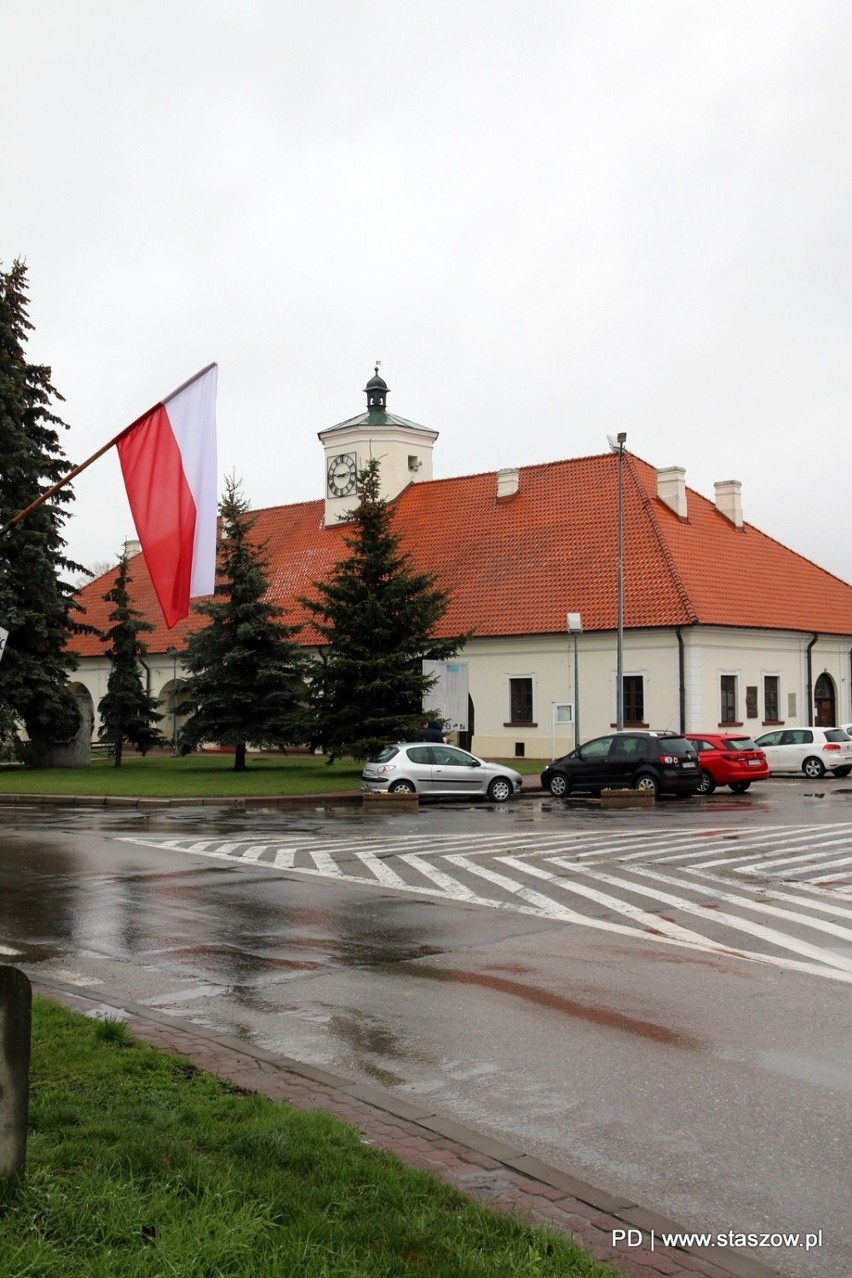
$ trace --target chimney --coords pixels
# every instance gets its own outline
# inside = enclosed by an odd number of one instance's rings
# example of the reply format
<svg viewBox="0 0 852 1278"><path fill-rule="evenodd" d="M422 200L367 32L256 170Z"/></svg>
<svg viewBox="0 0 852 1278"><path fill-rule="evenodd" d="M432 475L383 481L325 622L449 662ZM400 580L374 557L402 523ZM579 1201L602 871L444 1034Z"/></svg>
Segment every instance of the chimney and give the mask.
<svg viewBox="0 0 852 1278"><path fill-rule="evenodd" d="M519 490L520 473L518 468L505 468L497 471L497 500L505 499L516 495Z"/></svg>
<svg viewBox="0 0 852 1278"><path fill-rule="evenodd" d="M718 481L714 485L717 510L738 528L743 528L743 519L741 493L742 485L739 480Z"/></svg>
<svg viewBox="0 0 852 1278"><path fill-rule="evenodd" d="M667 505L679 518L686 519L688 515L685 480L685 468L676 466L657 469L657 497Z"/></svg>
<svg viewBox="0 0 852 1278"><path fill-rule="evenodd" d="M137 539L127 538L124 543L124 556L128 559L139 554L141 551L141 542Z"/></svg>

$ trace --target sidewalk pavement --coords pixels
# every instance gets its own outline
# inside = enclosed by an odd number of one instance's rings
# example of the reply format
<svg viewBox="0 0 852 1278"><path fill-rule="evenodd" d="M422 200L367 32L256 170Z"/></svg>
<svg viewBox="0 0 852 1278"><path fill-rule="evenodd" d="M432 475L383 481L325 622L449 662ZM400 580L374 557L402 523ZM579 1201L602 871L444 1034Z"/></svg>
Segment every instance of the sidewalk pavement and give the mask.
<svg viewBox="0 0 852 1278"><path fill-rule="evenodd" d="M182 1056L200 1068L239 1086L302 1109L327 1110L360 1129L364 1143L394 1154L407 1165L431 1172L473 1199L574 1236L598 1259L607 1261L628 1278L779 1278L779 1271L731 1250L651 1248L651 1234L681 1232L681 1227L623 1197L611 1195L566 1172L553 1168L511 1144L485 1136L437 1113L427 1102L409 1100L367 1085L351 1083L331 1073L131 1003L92 998L58 982L42 981L32 976L33 992L89 1016L121 1018L136 1037L156 1048ZM634 1230L632 1238L642 1237L641 1246L612 1245L615 1230Z"/></svg>

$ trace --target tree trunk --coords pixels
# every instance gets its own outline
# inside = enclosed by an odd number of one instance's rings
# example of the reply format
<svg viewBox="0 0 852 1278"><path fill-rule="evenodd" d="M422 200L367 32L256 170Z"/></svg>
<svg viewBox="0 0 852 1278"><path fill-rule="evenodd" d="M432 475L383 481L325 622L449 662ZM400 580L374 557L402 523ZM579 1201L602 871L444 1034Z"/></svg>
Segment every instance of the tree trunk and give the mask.
<svg viewBox="0 0 852 1278"><path fill-rule="evenodd" d="M236 745L235 752L235 757L234 770L239 772L246 771L246 742L241 742Z"/></svg>
<svg viewBox="0 0 852 1278"><path fill-rule="evenodd" d="M114 748L114 767L120 767L122 762L122 756L123 738L118 738L115 743Z"/></svg>

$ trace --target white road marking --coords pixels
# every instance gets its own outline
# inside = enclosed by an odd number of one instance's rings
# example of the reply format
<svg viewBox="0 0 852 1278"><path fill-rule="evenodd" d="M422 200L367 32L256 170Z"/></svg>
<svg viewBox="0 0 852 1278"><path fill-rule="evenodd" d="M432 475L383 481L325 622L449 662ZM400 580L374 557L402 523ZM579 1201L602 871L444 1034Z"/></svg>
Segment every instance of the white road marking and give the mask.
<svg viewBox="0 0 852 1278"><path fill-rule="evenodd" d="M356 856L375 877L377 881L388 887L397 887L404 886L404 881L385 861L370 851L360 851Z"/></svg>
<svg viewBox="0 0 852 1278"><path fill-rule="evenodd" d="M447 875L420 855L416 853L406 853L399 857L401 861L415 869L429 881L435 884L442 892L454 899L473 900L478 899L476 895L455 879Z"/></svg>
<svg viewBox="0 0 852 1278"><path fill-rule="evenodd" d="M681 896L676 896L642 884L607 874L601 873L598 877L604 882L638 894L648 896L670 906L699 916L715 925L722 925L762 939L779 948L788 950L827 964L852 975L852 961L803 941L799 941L777 930L723 911L713 910L711 917L706 908ZM647 874L659 882L667 882L679 887L684 886L677 881L655 876L652 871ZM724 896L707 889L711 895ZM647 872L634 870L638 874Z"/></svg>
<svg viewBox="0 0 852 1278"><path fill-rule="evenodd" d="M826 878L824 877L820 879L820 883L822 883L826 886L831 883L845 883L849 886L852 886L849 882L849 875L848 874L834 874L833 877Z"/></svg>
<svg viewBox="0 0 852 1278"><path fill-rule="evenodd" d="M297 853L297 849L279 849L275 854L272 864L274 868L283 868L290 869L294 868L295 860Z"/></svg>
<svg viewBox="0 0 852 1278"><path fill-rule="evenodd" d="M251 862L255 862L259 860L261 855L269 849L270 844L257 844L253 845L249 845L241 855L241 859Z"/></svg>
<svg viewBox="0 0 852 1278"><path fill-rule="evenodd" d="M806 868L809 875L822 873L823 870L831 871L842 868L852 863L852 856L848 857L819 862L816 864L808 864ZM751 867L743 873L755 874L759 872L758 867ZM802 860L810 861L812 858L803 858ZM796 864L803 864L801 861Z"/></svg>
<svg viewBox="0 0 852 1278"><path fill-rule="evenodd" d="M830 900L809 899L804 893L814 891L807 885L798 885L799 889L795 895L778 889L773 885L771 889L772 900L786 900L809 909L831 914L836 917L852 919L852 911L834 903L836 899L835 893L822 895L829 896ZM684 872L691 877L702 877L709 880L718 887L720 881L717 876L711 875L696 867L689 867Z"/></svg>
<svg viewBox="0 0 852 1278"><path fill-rule="evenodd" d="M338 865L334 858L322 849L313 847L308 850L308 853L320 873L330 876L336 876L340 873Z"/></svg>
<svg viewBox="0 0 852 1278"><path fill-rule="evenodd" d="M684 941L685 943L722 951L730 949L664 918L658 914L653 914L613 896L579 883L574 879L568 880L514 857L500 857L501 862L512 866L523 873L543 879L561 891L567 891L585 897L626 916L632 918L648 927Z"/></svg>
<svg viewBox="0 0 852 1278"><path fill-rule="evenodd" d="M840 843L843 849L849 846L849 837L826 841L818 845L816 850L798 851L791 855L788 848L783 856L774 856L763 860L758 868L762 870L771 870L778 866L782 866L792 863L805 865L812 861L817 861L826 855L825 848ZM814 842L810 841L806 844L801 842L798 846L814 850ZM754 868L753 863L750 868Z"/></svg>
<svg viewBox="0 0 852 1278"><path fill-rule="evenodd" d="M717 885L713 887L692 883L693 890L699 893L732 904L738 905L746 909L803 924L814 930L822 931L852 944L852 930L796 911L782 908L765 901L759 901L726 891ZM636 873L666 884L678 887L684 886L681 882L665 875L661 875L653 871L637 869ZM852 970L852 960L849 968Z"/></svg>

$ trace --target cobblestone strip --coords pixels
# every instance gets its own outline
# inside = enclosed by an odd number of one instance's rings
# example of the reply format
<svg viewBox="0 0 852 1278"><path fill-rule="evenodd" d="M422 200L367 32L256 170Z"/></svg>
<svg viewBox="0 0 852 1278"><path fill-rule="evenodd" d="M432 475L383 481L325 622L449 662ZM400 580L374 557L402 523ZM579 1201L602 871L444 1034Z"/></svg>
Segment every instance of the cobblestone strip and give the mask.
<svg viewBox="0 0 852 1278"><path fill-rule="evenodd" d="M217 1036L198 1027L188 1028L156 1012L83 996L61 986L33 980L33 991L86 1015L122 1016L134 1036L160 1050L178 1055L235 1086L302 1108L329 1111L360 1130L364 1144L394 1154L406 1165L430 1172L473 1199L574 1236L597 1259L608 1262L627 1278L781 1278L778 1271L739 1253L725 1253L725 1267L703 1254L658 1246L652 1251L648 1241L628 1251L613 1249L612 1230L641 1229L646 1239L651 1229L675 1232L676 1224L618 1200L528 1156L388 1094L366 1087L351 1085L322 1070L283 1059L267 1051Z"/></svg>

